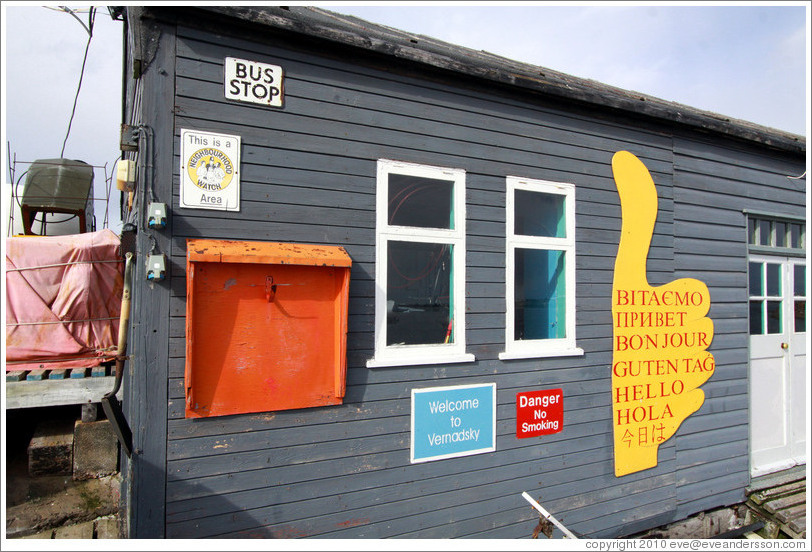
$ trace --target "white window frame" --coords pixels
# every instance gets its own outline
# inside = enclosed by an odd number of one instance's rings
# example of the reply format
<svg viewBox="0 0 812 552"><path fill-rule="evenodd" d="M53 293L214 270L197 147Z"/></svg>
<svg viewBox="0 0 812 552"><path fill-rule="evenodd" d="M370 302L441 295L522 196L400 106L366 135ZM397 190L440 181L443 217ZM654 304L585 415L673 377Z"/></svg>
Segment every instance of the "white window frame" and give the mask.
<svg viewBox="0 0 812 552"><path fill-rule="evenodd" d="M465 225L465 182L466 174L464 170L410 163L380 158L377 163L375 305L375 345L374 358L367 360L367 367L437 364L470 362L475 360L475 356L465 352L465 254L466 248ZM453 306L451 314L454 322L454 342L446 344L400 345L387 345L387 318L388 244L389 240L396 241L449 244L453 246L452 264ZM397 226L388 224L388 178L391 173L454 181L453 195L454 229L443 229Z"/></svg>
<svg viewBox="0 0 812 552"><path fill-rule="evenodd" d="M542 357L577 356L584 354L584 350L576 346L576 339L575 248L575 188L574 184L529 179L512 176L507 176L506 181L506 302L505 351L498 355L501 360ZM566 316L565 338L515 340L515 252L516 248L563 251L565 255ZM519 235L515 235L515 194L516 190L562 195L565 199L565 219L566 237L559 238Z"/></svg>

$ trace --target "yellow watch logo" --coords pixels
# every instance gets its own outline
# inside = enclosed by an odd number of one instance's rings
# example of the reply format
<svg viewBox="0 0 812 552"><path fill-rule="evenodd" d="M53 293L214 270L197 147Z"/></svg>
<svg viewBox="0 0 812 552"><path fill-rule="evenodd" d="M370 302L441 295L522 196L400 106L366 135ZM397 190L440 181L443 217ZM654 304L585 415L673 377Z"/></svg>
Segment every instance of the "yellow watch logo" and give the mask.
<svg viewBox="0 0 812 552"><path fill-rule="evenodd" d="M188 160L187 169L192 182L199 188L208 191L217 191L224 190L231 182L234 171L231 159L221 150L214 148L205 148L196 151Z"/></svg>
<svg viewBox="0 0 812 552"><path fill-rule="evenodd" d="M710 307L710 295L707 286L697 279L683 278L655 288L648 284L646 264L658 209L656 187L645 165L631 153L622 150L613 156L612 168L621 203L622 219L621 236L615 265L612 293L613 341L612 394L616 477L657 466L658 446L673 435L683 420L700 408L704 401L704 392L697 388L713 375L715 365L713 355L706 351L713 337L713 323L706 315Z"/></svg>

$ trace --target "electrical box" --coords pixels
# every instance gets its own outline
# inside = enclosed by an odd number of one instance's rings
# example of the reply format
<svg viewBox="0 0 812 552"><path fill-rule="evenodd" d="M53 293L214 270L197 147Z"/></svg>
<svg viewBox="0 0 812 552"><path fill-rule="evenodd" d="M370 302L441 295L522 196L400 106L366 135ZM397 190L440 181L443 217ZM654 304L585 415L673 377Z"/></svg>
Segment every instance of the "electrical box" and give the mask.
<svg viewBox="0 0 812 552"><path fill-rule="evenodd" d="M165 227L167 222L167 207L165 203L150 203L148 206L148 227L154 229L161 229Z"/></svg>
<svg viewBox="0 0 812 552"><path fill-rule="evenodd" d="M342 247L268 242L187 239L186 363L185 372L186 417L202 417L316 407L341 404L345 393L347 316L351 259Z"/></svg>
<svg viewBox="0 0 812 552"><path fill-rule="evenodd" d="M166 268L165 256L161 253L156 255L149 255L147 261L146 278L150 281L160 281L165 278Z"/></svg>
<svg viewBox="0 0 812 552"><path fill-rule="evenodd" d="M133 191L136 177L136 164L134 160L122 159L118 161L116 168L116 177L117 189L121 191Z"/></svg>

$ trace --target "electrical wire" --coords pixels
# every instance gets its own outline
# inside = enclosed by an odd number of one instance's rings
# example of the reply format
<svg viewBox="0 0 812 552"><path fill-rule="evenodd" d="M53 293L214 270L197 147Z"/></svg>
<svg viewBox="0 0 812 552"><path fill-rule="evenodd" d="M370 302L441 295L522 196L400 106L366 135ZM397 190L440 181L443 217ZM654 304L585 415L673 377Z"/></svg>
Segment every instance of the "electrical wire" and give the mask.
<svg viewBox="0 0 812 552"><path fill-rule="evenodd" d="M67 132L61 149L60 157L64 157L64 153L66 145L71 129L76 110L79 95L81 88L87 60L89 49L93 34L93 29L95 17L95 8L90 7L88 22L88 26L82 25L88 33L88 38L84 53L83 61L80 73L80 77L68 126ZM63 7L63 10L71 15L78 20L75 14L68 7Z"/></svg>
<svg viewBox="0 0 812 552"><path fill-rule="evenodd" d="M92 22L90 28L81 21L75 13L91 13L96 9L92 7L88 9L72 9L66 6L59 6L60 8L54 11L61 11L67 13L76 19L90 35L92 32Z"/></svg>
<svg viewBox="0 0 812 552"><path fill-rule="evenodd" d="M69 161L76 161L76 163L66 163L60 162L60 159L56 159L57 162L53 163L49 163L42 159L34 161L23 161L14 159L13 164L26 164L31 165L36 163L37 164L45 166L54 166L77 167L105 168L106 164L104 165L93 165L77 160L66 160Z"/></svg>

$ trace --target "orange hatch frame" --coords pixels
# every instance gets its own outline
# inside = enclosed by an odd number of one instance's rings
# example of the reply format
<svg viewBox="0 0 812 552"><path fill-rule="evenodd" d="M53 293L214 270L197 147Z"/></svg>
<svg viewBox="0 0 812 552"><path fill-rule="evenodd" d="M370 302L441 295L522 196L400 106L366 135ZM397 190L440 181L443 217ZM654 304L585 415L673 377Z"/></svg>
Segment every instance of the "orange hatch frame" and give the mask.
<svg viewBox="0 0 812 552"><path fill-rule="evenodd" d="M351 259L343 247L318 245L249 241L189 239L187 243L186 359L185 366L185 411L188 418L262 412L342 404L346 387L346 337Z"/></svg>

